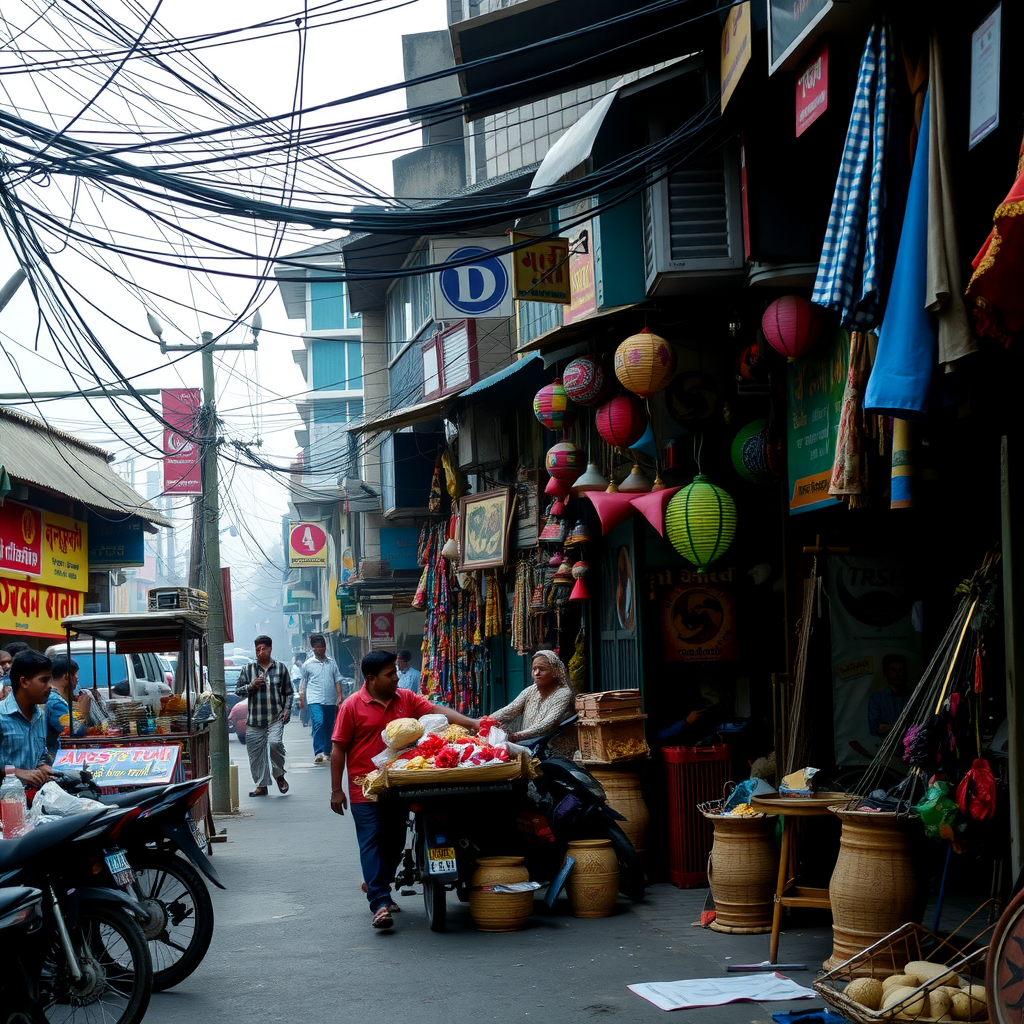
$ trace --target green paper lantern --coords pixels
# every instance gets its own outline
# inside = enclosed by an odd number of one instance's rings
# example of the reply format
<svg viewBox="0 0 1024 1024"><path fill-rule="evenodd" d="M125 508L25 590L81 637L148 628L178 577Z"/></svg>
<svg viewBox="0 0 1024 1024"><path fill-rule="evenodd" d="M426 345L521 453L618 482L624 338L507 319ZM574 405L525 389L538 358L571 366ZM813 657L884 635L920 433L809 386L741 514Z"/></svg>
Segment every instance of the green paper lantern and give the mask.
<svg viewBox="0 0 1024 1024"><path fill-rule="evenodd" d="M754 420L747 424L738 431L731 445L731 458L734 468L739 476L752 483L762 483L771 478L769 473L760 474L752 470L751 466L757 466L752 449L756 449L758 442L754 439L766 428L766 420L762 418ZM761 462L767 462L764 453L764 444L762 440L761 446Z"/></svg>
<svg viewBox="0 0 1024 1024"><path fill-rule="evenodd" d="M697 475L691 484L681 489L670 499L665 512L665 533L675 549L702 572L725 553L734 539L737 522L735 502L726 491L709 482L705 475Z"/></svg>

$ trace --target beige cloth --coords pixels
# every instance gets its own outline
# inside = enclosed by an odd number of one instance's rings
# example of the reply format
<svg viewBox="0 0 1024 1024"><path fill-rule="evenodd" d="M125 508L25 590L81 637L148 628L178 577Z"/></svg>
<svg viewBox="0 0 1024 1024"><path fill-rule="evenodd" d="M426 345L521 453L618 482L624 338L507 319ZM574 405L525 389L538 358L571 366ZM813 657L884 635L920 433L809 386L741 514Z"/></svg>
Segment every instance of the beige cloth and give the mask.
<svg viewBox="0 0 1024 1024"><path fill-rule="evenodd" d="M972 334L963 295L949 146L944 95L941 50L936 33L932 31L930 41L930 108L928 168L927 277L925 308L937 316L939 360L945 372L954 370L956 361L977 351L977 340Z"/></svg>

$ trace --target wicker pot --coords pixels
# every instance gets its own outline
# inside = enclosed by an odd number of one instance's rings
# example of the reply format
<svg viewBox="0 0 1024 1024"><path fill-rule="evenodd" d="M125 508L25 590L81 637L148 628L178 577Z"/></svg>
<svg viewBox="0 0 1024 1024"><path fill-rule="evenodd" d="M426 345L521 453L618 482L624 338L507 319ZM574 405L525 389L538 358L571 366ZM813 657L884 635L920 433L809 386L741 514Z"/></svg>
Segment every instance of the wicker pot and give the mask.
<svg viewBox="0 0 1024 1024"><path fill-rule="evenodd" d="M915 869L914 843L918 830L917 820L887 812L851 811L833 807L833 811L842 821L840 853L828 888L833 918L833 953L823 966L830 971L906 923L919 921L924 909L923 889L919 883ZM914 958L908 948L904 963ZM871 968L868 964L862 973L871 974Z"/></svg>
<svg viewBox="0 0 1024 1024"><path fill-rule="evenodd" d="M477 928L482 931L497 932L521 930L532 915L534 896L532 891L521 893L501 893L476 891L477 886L529 881L529 874L522 857L514 856L491 856L478 858L477 867L472 877L470 895L470 911Z"/></svg>
<svg viewBox="0 0 1024 1024"><path fill-rule="evenodd" d="M771 932L774 907L774 896L778 870L778 856L774 836L775 817L738 817L708 814L714 826L714 837L710 860L709 882L715 905L716 917L710 928L717 931L738 934L757 934Z"/></svg>
<svg viewBox="0 0 1024 1024"><path fill-rule="evenodd" d="M639 858L644 861L646 846L646 835L649 822L649 812L642 796L639 771L613 768L599 768L591 765L589 771L605 790L607 806L623 815L626 820L618 823L633 846Z"/></svg>
<svg viewBox="0 0 1024 1024"><path fill-rule="evenodd" d="M617 858L609 840L596 839L570 841L567 845L567 856L572 857L575 862L566 883L566 889L574 917L581 918L604 917L610 914L617 900L619 881L619 870Z"/></svg>

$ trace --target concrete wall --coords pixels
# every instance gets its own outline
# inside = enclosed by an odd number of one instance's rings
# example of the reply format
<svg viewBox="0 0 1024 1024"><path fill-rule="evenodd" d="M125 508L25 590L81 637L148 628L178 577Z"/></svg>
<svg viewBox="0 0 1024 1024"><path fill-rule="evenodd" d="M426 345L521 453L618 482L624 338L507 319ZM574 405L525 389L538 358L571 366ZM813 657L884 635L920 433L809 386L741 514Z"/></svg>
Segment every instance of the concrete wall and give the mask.
<svg viewBox="0 0 1024 1024"><path fill-rule="evenodd" d="M365 312L362 318L362 335L364 415L368 421L387 412L389 400L385 314ZM379 529L388 524L381 514L365 513L360 516L362 533L356 553L357 558L378 558L380 554ZM362 435L359 442L362 450L362 478L368 486L379 493L381 488L380 457L379 442L371 442L372 435Z"/></svg>

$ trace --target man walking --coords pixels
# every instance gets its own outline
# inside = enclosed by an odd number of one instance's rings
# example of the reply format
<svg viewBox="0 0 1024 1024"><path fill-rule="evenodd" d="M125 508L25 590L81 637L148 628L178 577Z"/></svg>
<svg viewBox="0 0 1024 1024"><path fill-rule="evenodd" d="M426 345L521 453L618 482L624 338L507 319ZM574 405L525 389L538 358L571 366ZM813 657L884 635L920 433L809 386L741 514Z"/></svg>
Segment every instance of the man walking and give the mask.
<svg viewBox="0 0 1024 1024"><path fill-rule="evenodd" d="M322 764L330 760L331 740L338 706L342 703L341 673L334 659L326 655L326 641L322 634L311 634L308 640L314 657L305 659L301 668L299 684L300 709L308 709L310 720L315 764Z"/></svg>
<svg viewBox="0 0 1024 1024"><path fill-rule="evenodd" d="M236 687L236 695L248 699L246 742L255 789L249 793L250 797L268 796L271 773L282 795L291 788L285 779L285 750L282 729L289 719L293 692L288 667L272 658L272 641L269 636L259 635L254 640L256 663L242 666Z"/></svg>

